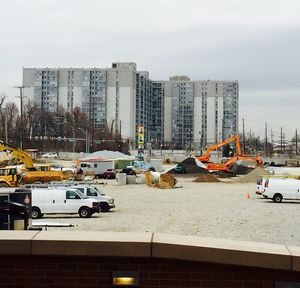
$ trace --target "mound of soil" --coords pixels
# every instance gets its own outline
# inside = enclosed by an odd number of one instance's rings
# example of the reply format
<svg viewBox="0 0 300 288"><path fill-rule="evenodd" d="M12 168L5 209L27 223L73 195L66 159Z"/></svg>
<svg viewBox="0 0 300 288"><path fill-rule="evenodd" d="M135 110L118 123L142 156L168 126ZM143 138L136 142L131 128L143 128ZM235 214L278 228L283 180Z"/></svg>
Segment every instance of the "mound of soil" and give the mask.
<svg viewBox="0 0 300 288"><path fill-rule="evenodd" d="M243 183L252 182L256 182L257 179L262 176L266 176L271 174L271 173L263 168L259 167L257 167L254 169L249 173L239 178L236 182Z"/></svg>
<svg viewBox="0 0 300 288"><path fill-rule="evenodd" d="M230 178L235 176L237 174L228 172L220 171L215 171L213 172L212 172L214 176L218 177L219 178Z"/></svg>
<svg viewBox="0 0 300 288"><path fill-rule="evenodd" d="M205 174L209 174L209 173L205 168L199 167L196 163L195 158L191 157L187 158L180 163L179 164L179 165L183 166L185 170L185 174L199 174L197 173ZM176 173L175 169L172 169L167 172L169 174L174 174Z"/></svg>
<svg viewBox="0 0 300 288"><path fill-rule="evenodd" d="M193 182L219 182L221 181L214 176L215 175L207 174L203 174L199 175L195 180L194 178Z"/></svg>
<svg viewBox="0 0 300 288"><path fill-rule="evenodd" d="M245 175L251 172L254 168L250 168L243 165L234 165L232 169L231 168L231 172L235 173L237 175Z"/></svg>

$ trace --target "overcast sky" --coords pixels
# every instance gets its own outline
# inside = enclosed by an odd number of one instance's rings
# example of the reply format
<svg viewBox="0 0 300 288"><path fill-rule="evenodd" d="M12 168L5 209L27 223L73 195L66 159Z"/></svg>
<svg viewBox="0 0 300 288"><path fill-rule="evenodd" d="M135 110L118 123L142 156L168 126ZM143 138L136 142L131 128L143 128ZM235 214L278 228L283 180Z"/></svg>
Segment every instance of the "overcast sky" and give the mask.
<svg viewBox="0 0 300 288"><path fill-rule="evenodd" d="M18 90L12 87L22 84L22 67L110 67L112 61L131 61L136 62L139 70L148 70L152 80L166 80L173 75L187 75L193 80L238 80L240 87L240 127L244 117L246 131L250 130L264 138L264 128L266 121L273 132L274 140L278 140L281 125L287 137L292 137L300 126L300 1L296 0L281 1L277 0L150 0L25 0L0 0L0 94L6 94L8 100L17 101Z"/></svg>

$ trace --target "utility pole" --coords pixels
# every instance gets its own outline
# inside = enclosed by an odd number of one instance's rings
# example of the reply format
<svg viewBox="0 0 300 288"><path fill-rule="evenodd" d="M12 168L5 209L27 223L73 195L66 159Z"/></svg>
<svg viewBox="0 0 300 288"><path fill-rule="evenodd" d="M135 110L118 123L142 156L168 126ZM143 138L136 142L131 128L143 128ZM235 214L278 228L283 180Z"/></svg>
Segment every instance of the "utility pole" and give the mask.
<svg viewBox="0 0 300 288"><path fill-rule="evenodd" d="M267 157L268 148L268 144L267 129L267 123L265 123L265 154Z"/></svg>
<svg viewBox="0 0 300 288"><path fill-rule="evenodd" d="M270 157L272 157L273 153L273 137L274 137L272 129L271 130L271 146Z"/></svg>
<svg viewBox="0 0 300 288"><path fill-rule="evenodd" d="M7 117L7 113L6 108L4 114L5 112L5 140L7 144L8 142L8 132Z"/></svg>
<svg viewBox="0 0 300 288"><path fill-rule="evenodd" d="M283 135L282 128L281 126L280 139L280 151L282 155L283 149Z"/></svg>
<svg viewBox="0 0 300 288"><path fill-rule="evenodd" d="M297 128L296 130L296 135L295 136L296 140L296 144L295 142L296 146L296 148L295 146L296 150L296 155L298 155L298 141Z"/></svg>
<svg viewBox="0 0 300 288"><path fill-rule="evenodd" d="M245 155L245 131L244 122L244 118L242 119L243 127L243 152Z"/></svg>
<svg viewBox="0 0 300 288"><path fill-rule="evenodd" d="M20 92L20 96L15 96L18 98L20 98L20 125L21 127L20 132L21 140L20 144L20 148L23 149L23 96L24 98L23 93L23 88L25 88L28 86L18 86L14 88L18 88Z"/></svg>

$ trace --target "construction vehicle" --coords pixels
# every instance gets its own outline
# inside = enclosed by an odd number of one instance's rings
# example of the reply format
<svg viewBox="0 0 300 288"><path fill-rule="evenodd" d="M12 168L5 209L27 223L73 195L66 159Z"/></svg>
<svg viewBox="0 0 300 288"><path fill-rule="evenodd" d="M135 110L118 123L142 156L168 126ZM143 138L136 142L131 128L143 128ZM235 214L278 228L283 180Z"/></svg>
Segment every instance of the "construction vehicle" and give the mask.
<svg viewBox="0 0 300 288"><path fill-rule="evenodd" d="M243 161L248 163L248 165L254 168L257 166L263 167L263 160L260 156L256 155L250 155L242 154L241 149L241 147L239 137L236 133L235 135L227 139L208 148L204 155L196 157L196 159L197 159L203 163L208 163L204 165L206 165L206 169L209 170L229 172L234 172L234 169L237 165L239 161ZM236 155L232 155L232 157L228 159L227 159L222 163L210 163L210 156L211 152L230 143L235 141L236 149Z"/></svg>
<svg viewBox="0 0 300 288"><path fill-rule="evenodd" d="M239 137L236 133L235 135L221 142L211 146L207 149L205 153L201 156L196 157L197 159L203 163L207 163L210 162L210 156L211 152L232 142L235 142L236 144L236 153L237 155L241 155L241 149Z"/></svg>
<svg viewBox="0 0 300 288"><path fill-rule="evenodd" d="M28 154L21 149L0 141L0 152L4 152L11 157L14 161L15 166L8 166L0 168L0 187L16 187L21 184L36 183L42 183L54 181L59 181L67 179L71 176L69 173L65 173L65 171L53 171L49 165L44 171L40 171L35 167L31 158ZM18 172L18 168L19 168L21 164L25 166L25 171Z"/></svg>

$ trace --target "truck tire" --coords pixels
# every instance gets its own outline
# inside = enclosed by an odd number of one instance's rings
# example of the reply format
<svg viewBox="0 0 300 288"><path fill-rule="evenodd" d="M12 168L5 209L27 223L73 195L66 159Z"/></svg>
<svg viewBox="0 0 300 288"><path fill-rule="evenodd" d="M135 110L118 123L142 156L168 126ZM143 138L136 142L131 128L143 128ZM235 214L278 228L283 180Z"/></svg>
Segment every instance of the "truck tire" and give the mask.
<svg viewBox="0 0 300 288"><path fill-rule="evenodd" d="M0 183L0 188L3 187L3 188L10 187L7 183L3 182Z"/></svg>
<svg viewBox="0 0 300 288"><path fill-rule="evenodd" d="M278 193L273 196L273 201L276 203L280 203L281 202L283 197L282 196L282 195Z"/></svg>
<svg viewBox="0 0 300 288"><path fill-rule="evenodd" d="M79 210L79 216L82 218L87 218L91 217L91 213L89 208L87 207L81 207Z"/></svg>
<svg viewBox="0 0 300 288"><path fill-rule="evenodd" d="M108 212L110 209L109 205L107 204L109 203L104 202L100 202L100 211L103 212Z"/></svg>
<svg viewBox="0 0 300 288"><path fill-rule="evenodd" d="M42 215L40 209L37 207L32 207L32 209L31 213L32 219L37 219L42 217Z"/></svg>

